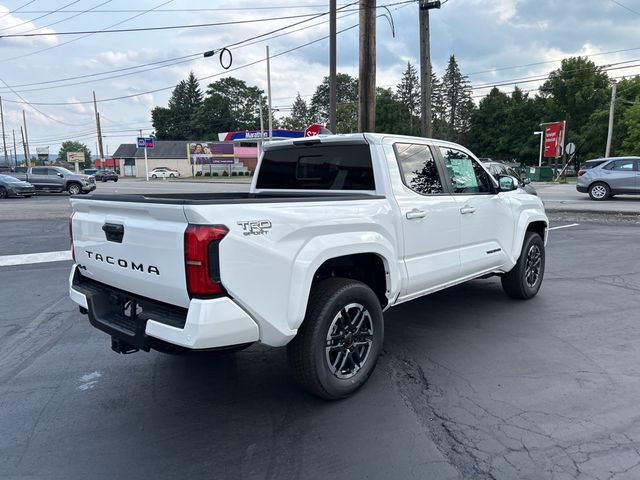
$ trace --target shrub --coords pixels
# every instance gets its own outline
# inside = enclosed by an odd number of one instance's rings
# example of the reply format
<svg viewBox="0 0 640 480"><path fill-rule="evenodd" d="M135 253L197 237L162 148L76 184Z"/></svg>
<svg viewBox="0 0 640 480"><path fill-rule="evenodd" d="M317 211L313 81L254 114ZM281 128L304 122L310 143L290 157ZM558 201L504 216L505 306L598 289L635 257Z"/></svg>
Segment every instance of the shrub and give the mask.
<svg viewBox="0 0 640 480"><path fill-rule="evenodd" d="M232 171L231 174L231 176L237 176L238 174L238 172L236 171Z"/></svg>
<svg viewBox="0 0 640 480"><path fill-rule="evenodd" d="M210 172L206 172L205 171L204 176L208 176L207 177L211 175L211 173Z"/></svg>
<svg viewBox="0 0 640 480"><path fill-rule="evenodd" d="M202 176L202 171L197 171L195 174L196 177L201 176Z"/></svg>
<svg viewBox="0 0 640 480"><path fill-rule="evenodd" d="M220 174L216 171L212 173L212 176L218 177L219 175Z"/></svg>
<svg viewBox="0 0 640 480"><path fill-rule="evenodd" d="M222 174L222 176L229 176L228 172L225 170L224 170Z"/></svg>

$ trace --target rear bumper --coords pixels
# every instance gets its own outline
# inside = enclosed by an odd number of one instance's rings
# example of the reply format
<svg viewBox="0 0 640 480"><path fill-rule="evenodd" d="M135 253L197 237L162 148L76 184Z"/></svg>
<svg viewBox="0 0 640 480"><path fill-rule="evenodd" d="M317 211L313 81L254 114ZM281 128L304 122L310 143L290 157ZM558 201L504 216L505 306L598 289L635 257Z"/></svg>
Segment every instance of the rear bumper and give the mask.
<svg viewBox="0 0 640 480"><path fill-rule="evenodd" d="M576 190L581 193L588 193L588 186L576 185Z"/></svg>
<svg viewBox="0 0 640 480"><path fill-rule="evenodd" d="M251 343L259 340L259 330L257 324L232 299L225 297L210 299L192 299L188 309L180 308L128 293L88 279L80 274L75 264L69 277L69 290L71 299L86 310L92 325L118 339L143 350L153 348L157 340L172 345L194 350L213 349Z"/></svg>

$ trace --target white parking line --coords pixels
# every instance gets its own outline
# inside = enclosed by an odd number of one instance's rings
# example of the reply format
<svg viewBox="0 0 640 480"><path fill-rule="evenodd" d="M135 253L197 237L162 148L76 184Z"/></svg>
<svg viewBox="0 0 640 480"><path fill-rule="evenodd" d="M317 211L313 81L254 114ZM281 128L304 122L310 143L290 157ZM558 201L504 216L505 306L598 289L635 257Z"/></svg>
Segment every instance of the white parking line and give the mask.
<svg viewBox="0 0 640 480"><path fill-rule="evenodd" d="M0 267L5 266L23 265L39 263L66 261L72 260L71 252L68 250L63 251L49 252L0 256Z"/></svg>
<svg viewBox="0 0 640 480"><path fill-rule="evenodd" d="M574 224L564 225L560 226L552 227L548 229L549 231L554 230L566 228L577 226L579 226L579 224L575 223Z"/></svg>

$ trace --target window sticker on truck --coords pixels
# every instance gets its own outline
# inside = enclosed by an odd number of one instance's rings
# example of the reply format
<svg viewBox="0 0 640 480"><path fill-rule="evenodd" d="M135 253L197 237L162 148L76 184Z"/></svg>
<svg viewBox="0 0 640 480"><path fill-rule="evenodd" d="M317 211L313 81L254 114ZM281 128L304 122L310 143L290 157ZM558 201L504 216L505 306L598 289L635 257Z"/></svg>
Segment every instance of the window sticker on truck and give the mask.
<svg viewBox="0 0 640 480"><path fill-rule="evenodd" d="M260 220L256 221L238 221L237 224L241 226L243 230L243 235L247 236L250 235L266 235L272 227L271 221L267 220Z"/></svg>

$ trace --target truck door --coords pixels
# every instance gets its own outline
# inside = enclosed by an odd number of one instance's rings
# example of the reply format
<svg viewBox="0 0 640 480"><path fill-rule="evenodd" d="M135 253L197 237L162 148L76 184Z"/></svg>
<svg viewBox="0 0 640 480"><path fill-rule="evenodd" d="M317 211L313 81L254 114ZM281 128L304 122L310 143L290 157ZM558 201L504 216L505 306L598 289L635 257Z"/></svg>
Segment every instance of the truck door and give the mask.
<svg viewBox="0 0 640 480"><path fill-rule="evenodd" d="M447 181L451 187L457 205L461 226L460 258L461 266L461 278L496 268L507 262L514 236L515 222L510 203L508 194L496 192L490 176L477 160L461 150L449 147L439 147L446 171Z"/></svg>
<svg viewBox="0 0 640 480"><path fill-rule="evenodd" d="M57 189L52 182L51 177L47 174L48 168L46 167L33 167L28 177L28 181L34 184L38 190L46 190Z"/></svg>
<svg viewBox="0 0 640 480"><path fill-rule="evenodd" d="M442 171L429 145L417 143L395 143L393 147L398 164L401 181L395 195L400 208L404 242L404 260L409 278L400 296L407 297L417 296L439 287L457 278L459 274L460 264L459 254L460 232L460 219L457 202L444 186Z"/></svg>

